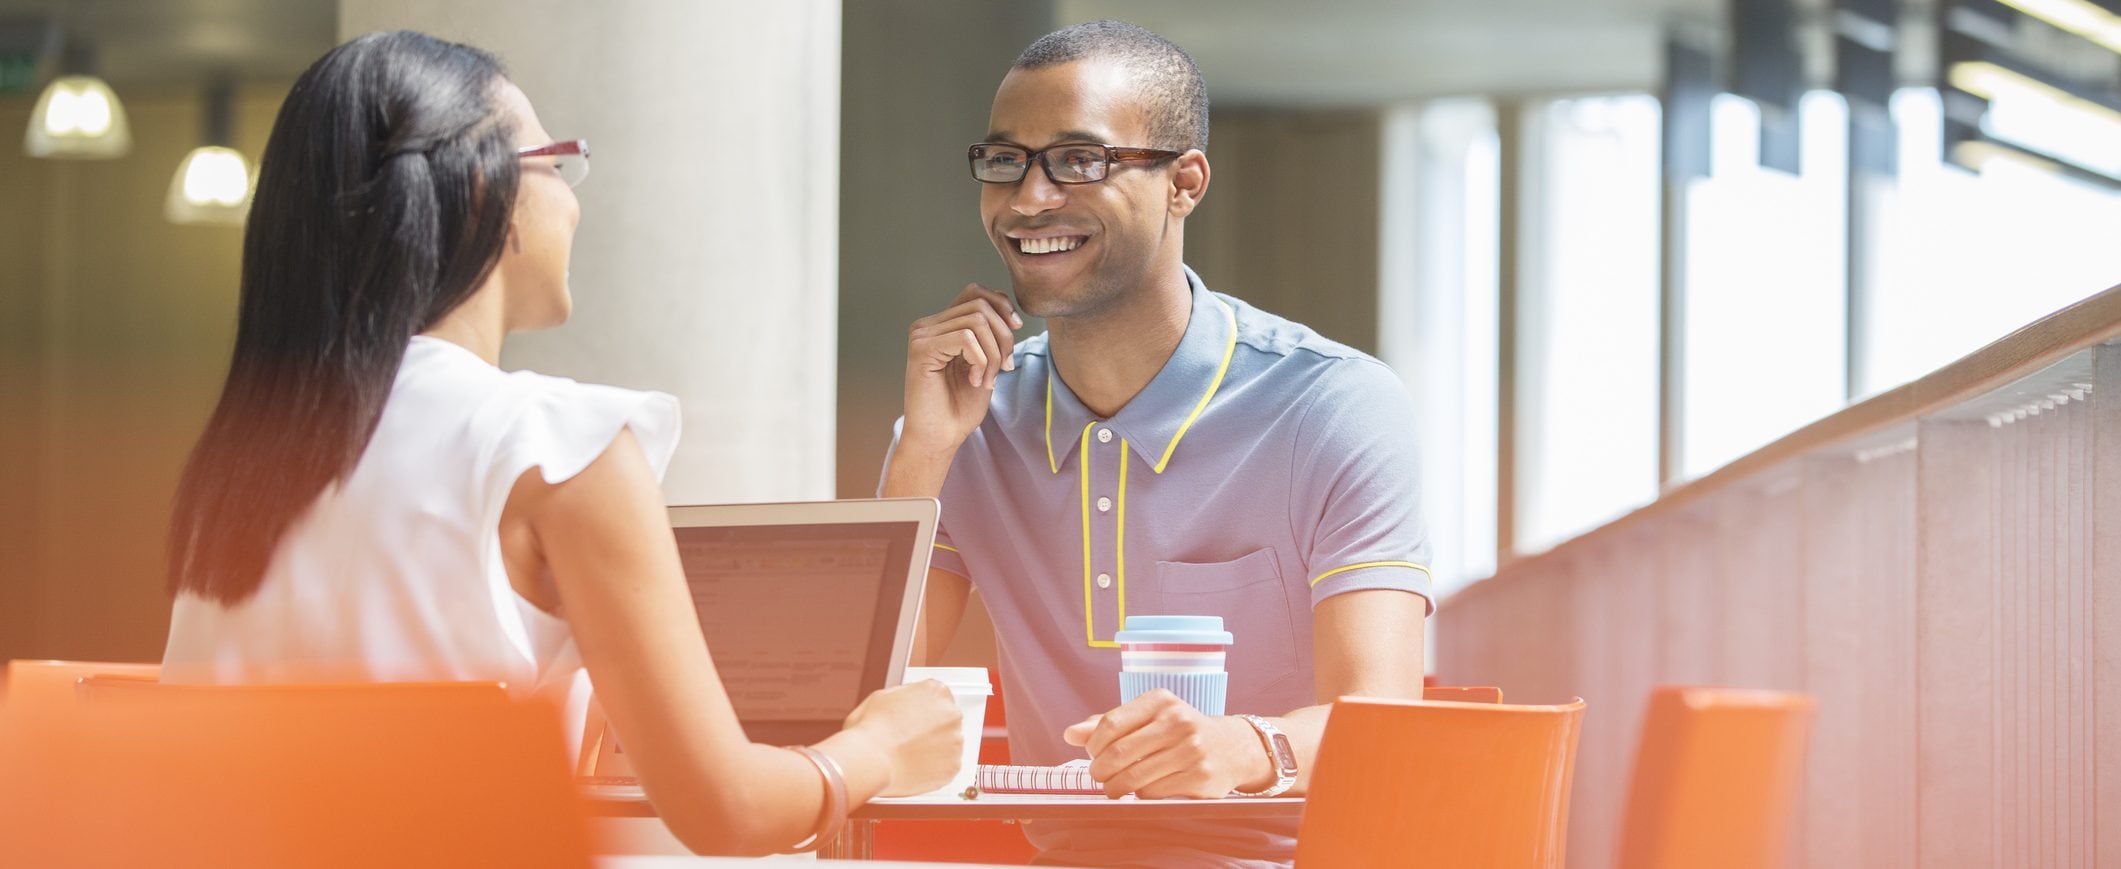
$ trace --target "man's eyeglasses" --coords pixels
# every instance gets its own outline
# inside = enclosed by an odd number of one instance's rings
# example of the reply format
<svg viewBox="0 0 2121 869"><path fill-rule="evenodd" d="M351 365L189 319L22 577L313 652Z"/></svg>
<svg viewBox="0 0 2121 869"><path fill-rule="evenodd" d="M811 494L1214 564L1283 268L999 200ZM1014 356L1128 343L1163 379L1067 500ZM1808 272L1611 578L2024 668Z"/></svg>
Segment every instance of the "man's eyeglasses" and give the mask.
<svg viewBox="0 0 2121 869"><path fill-rule="evenodd" d="M968 155L972 176L980 182L994 184L1016 183L1024 178L1034 160L1040 165L1049 179L1056 184L1086 184L1105 180L1114 163L1163 161L1179 157L1184 152L1139 148L1117 147L1100 144L1062 144L1035 151L1013 145L994 143L981 143L970 146Z"/></svg>
<svg viewBox="0 0 2121 869"><path fill-rule="evenodd" d="M586 138L556 142L542 146L519 149L517 153L520 159L536 159L539 165L550 166L569 187L577 186L588 174L590 151Z"/></svg>

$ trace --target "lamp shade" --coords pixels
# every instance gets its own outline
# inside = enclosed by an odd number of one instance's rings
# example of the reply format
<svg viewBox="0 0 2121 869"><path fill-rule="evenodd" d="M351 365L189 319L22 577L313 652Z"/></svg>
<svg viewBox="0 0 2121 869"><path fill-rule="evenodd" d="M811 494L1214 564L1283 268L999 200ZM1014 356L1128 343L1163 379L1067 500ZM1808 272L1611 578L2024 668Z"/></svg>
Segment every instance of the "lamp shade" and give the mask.
<svg viewBox="0 0 2121 869"><path fill-rule="evenodd" d="M171 222L187 224L238 225L244 222L250 204L253 182L251 167L241 152L222 146L203 146L192 150L180 164L170 186L165 205L165 215Z"/></svg>
<svg viewBox="0 0 2121 869"><path fill-rule="evenodd" d="M110 159L121 157L128 153L131 143L129 126L122 104L106 83L93 76L69 75L57 78L44 89L33 109L24 139L25 151L29 156L43 158Z"/></svg>

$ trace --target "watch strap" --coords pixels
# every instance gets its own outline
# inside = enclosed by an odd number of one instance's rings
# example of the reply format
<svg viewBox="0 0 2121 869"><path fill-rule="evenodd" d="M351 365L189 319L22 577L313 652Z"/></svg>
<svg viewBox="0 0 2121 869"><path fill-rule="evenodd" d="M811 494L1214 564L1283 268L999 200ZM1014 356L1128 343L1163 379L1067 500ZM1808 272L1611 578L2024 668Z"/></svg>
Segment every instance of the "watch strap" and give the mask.
<svg viewBox="0 0 2121 869"><path fill-rule="evenodd" d="M1292 746L1285 733L1263 717L1250 714L1241 714L1236 716L1246 721L1258 735L1277 776L1275 782L1263 790L1252 792L1232 790L1234 796L1257 798L1280 796L1292 788L1299 777Z"/></svg>

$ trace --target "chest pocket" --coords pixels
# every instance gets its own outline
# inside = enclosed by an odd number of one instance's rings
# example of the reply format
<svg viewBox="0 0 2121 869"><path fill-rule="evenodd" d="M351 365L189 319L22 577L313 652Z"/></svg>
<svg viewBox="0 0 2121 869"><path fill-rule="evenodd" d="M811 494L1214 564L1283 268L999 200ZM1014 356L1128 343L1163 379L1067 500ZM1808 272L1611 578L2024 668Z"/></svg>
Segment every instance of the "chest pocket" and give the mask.
<svg viewBox="0 0 2121 869"><path fill-rule="evenodd" d="M1231 561L1215 563L1157 562L1157 582L1139 608L1129 607L1129 615L1197 615L1222 617L1234 640L1228 652L1229 700L1228 711L1280 714L1288 709L1268 709L1258 705L1296 674L1302 650L1296 649L1292 618L1277 557L1271 548L1264 548Z"/></svg>

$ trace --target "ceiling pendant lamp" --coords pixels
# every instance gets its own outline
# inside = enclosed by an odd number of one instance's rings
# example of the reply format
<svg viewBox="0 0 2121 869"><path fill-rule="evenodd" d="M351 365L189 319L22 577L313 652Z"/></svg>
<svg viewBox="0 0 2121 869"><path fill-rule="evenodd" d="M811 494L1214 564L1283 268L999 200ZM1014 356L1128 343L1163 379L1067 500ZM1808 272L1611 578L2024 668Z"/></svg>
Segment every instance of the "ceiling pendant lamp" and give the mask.
<svg viewBox="0 0 2121 869"><path fill-rule="evenodd" d="M181 162L171 183L165 202L165 217L173 223L233 226L242 225L247 215L254 183L252 167L243 154L231 147L233 88L225 82L210 87L205 104L205 144L191 151Z"/></svg>
<svg viewBox="0 0 2121 869"><path fill-rule="evenodd" d="M129 125L122 105L106 83L94 76L70 75L59 77L45 88L34 107L24 141L25 153L37 158L112 159L128 154L131 143Z"/></svg>
<svg viewBox="0 0 2121 869"><path fill-rule="evenodd" d="M92 74L93 60L90 52L78 44L69 44L62 55L61 74L45 87L34 106L24 137L25 152L31 157L61 159L116 159L128 153L132 143L125 108L106 82Z"/></svg>

